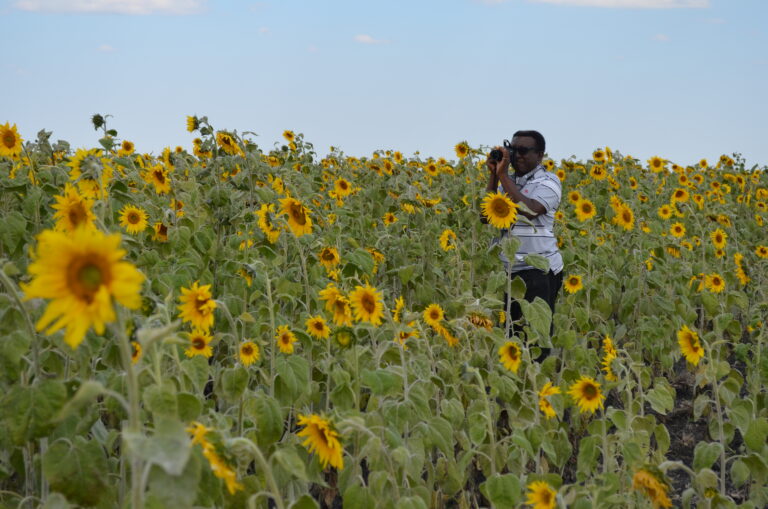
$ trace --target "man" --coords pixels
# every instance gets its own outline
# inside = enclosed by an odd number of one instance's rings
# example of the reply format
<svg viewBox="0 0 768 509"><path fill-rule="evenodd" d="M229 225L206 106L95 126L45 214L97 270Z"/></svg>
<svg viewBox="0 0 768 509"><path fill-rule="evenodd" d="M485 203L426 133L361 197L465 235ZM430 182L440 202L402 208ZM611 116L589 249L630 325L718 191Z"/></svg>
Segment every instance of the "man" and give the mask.
<svg viewBox="0 0 768 509"><path fill-rule="evenodd" d="M548 304L554 316L555 301L562 285L563 273L563 260L557 245L557 240L553 232L554 217L561 200L561 182L555 174L547 171L541 163L545 150L545 139L538 131L516 131L511 142L501 149L502 156L500 161L488 158L489 179L486 191L491 192L502 190L514 202L523 204L533 213L518 212L532 221L533 227L520 221L501 233L501 237L510 234L520 239L520 246L514 260L510 260L501 252L500 257L510 277L520 277L526 285L525 300L531 302L538 296ZM522 332L520 321L523 313L518 302L512 301L510 309L509 318L516 333ZM549 260L549 270L545 272L526 264L525 257L529 254L537 254ZM549 354L551 348L542 348L541 360ZM507 173L511 162L514 175Z"/></svg>

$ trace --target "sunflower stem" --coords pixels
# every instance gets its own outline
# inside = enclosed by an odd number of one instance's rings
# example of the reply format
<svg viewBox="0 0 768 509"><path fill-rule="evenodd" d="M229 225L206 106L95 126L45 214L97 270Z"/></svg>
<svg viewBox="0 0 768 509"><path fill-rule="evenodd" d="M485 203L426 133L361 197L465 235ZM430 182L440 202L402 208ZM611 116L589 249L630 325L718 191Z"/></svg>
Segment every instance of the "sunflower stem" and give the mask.
<svg viewBox="0 0 768 509"><path fill-rule="evenodd" d="M709 362L709 370L711 374L713 394L713 398L715 405L717 415L718 433L718 440L721 446L720 457L720 470L719 474L720 488L720 493L725 495L726 491L725 475L726 459L725 455L726 447L724 434L723 415L722 409L719 396L719 384L717 380L716 368L711 345L707 345L707 355Z"/></svg>
<svg viewBox="0 0 768 509"><path fill-rule="evenodd" d="M496 448L496 441L490 403L487 396L484 381L478 369L473 368L474 375L478 382L481 393L484 401L487 414L487 419L486 423L488 428L488 433L491 447L490 450L491 462L490 460L491 477L495 476L496 472L495 458Z"/></svg>
<svg viewBox="0 0 768 509"><path fill-rule="evenodd" d="M276 332L276 327L274 309L274 303L272 293L271 279L265 265L265 273L264 271L268 306L270 321L271 333L269 353L270 372L269 379L270 396L274 397L274 383L275 363L277 343L274 339Z"/></svg>

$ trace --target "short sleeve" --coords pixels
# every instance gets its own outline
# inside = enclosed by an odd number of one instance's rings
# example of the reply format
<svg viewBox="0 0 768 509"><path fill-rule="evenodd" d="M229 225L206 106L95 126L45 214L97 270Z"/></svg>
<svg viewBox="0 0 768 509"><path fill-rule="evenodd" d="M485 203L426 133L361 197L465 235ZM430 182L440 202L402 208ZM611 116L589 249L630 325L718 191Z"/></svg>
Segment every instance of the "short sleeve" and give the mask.
<svg viewBox="0 0 768 509"><path fill-rule="evenodd" d="M559 181L555 182L549 178L539 183L535 187L527 196L531 199L535 200L544 206L547 213L557 209L559 206L561 199L561 187Z"/></svg>

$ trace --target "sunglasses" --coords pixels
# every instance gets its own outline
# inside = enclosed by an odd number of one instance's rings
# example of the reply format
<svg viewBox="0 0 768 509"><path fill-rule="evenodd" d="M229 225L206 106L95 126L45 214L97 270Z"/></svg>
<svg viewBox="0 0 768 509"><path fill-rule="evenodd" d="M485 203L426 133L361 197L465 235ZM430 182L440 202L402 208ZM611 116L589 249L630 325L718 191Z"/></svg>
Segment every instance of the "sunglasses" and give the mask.
<svg viewBox="0 0 768 509"><path fill-rule="evenodd" d="M527 147L515 146L511 144L508 140L504 140L504 147L511 153L516 153L522 156L526 156L530 152L536 152L536 147Z"/></svg>

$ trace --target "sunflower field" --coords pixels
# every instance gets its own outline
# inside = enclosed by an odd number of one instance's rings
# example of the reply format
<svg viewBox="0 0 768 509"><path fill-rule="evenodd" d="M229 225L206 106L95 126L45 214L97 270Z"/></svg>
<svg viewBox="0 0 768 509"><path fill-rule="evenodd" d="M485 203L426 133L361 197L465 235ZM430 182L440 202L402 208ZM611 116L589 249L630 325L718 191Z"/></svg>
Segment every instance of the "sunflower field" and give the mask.
<svg viewBox="0 0 768 509"><path fill-rule="evenodd" d="M10 122L0 126L0 423L0 504L4 507L263 508L566 508L766 507L768 503L768 327L767 172L735 154L682 167L658 156L644 162L601 147L587 161L544 159L564 187L555 230L565 262L564 282L554 315L543 301L525 302L523 281L507 277L498 255L515 253L515 241L493 242L502 227L520 219L502 195L486 195L488 147L455 146L456 159L409 157L390 149L355 158L334 147L322 158L302 135L286 130L284 144L261 148L245 134L214 128L205 117L187 117L191 147L168 148L158 155L140 153L97 115L92 120L102 136L96 147L74 149L45 130L26 140ZM521 302L525 335L510 335L504 294ZM530 264L546 269L546 259L529 257ZM553 353L541 362L533 361L549 346Z"/></svg>

